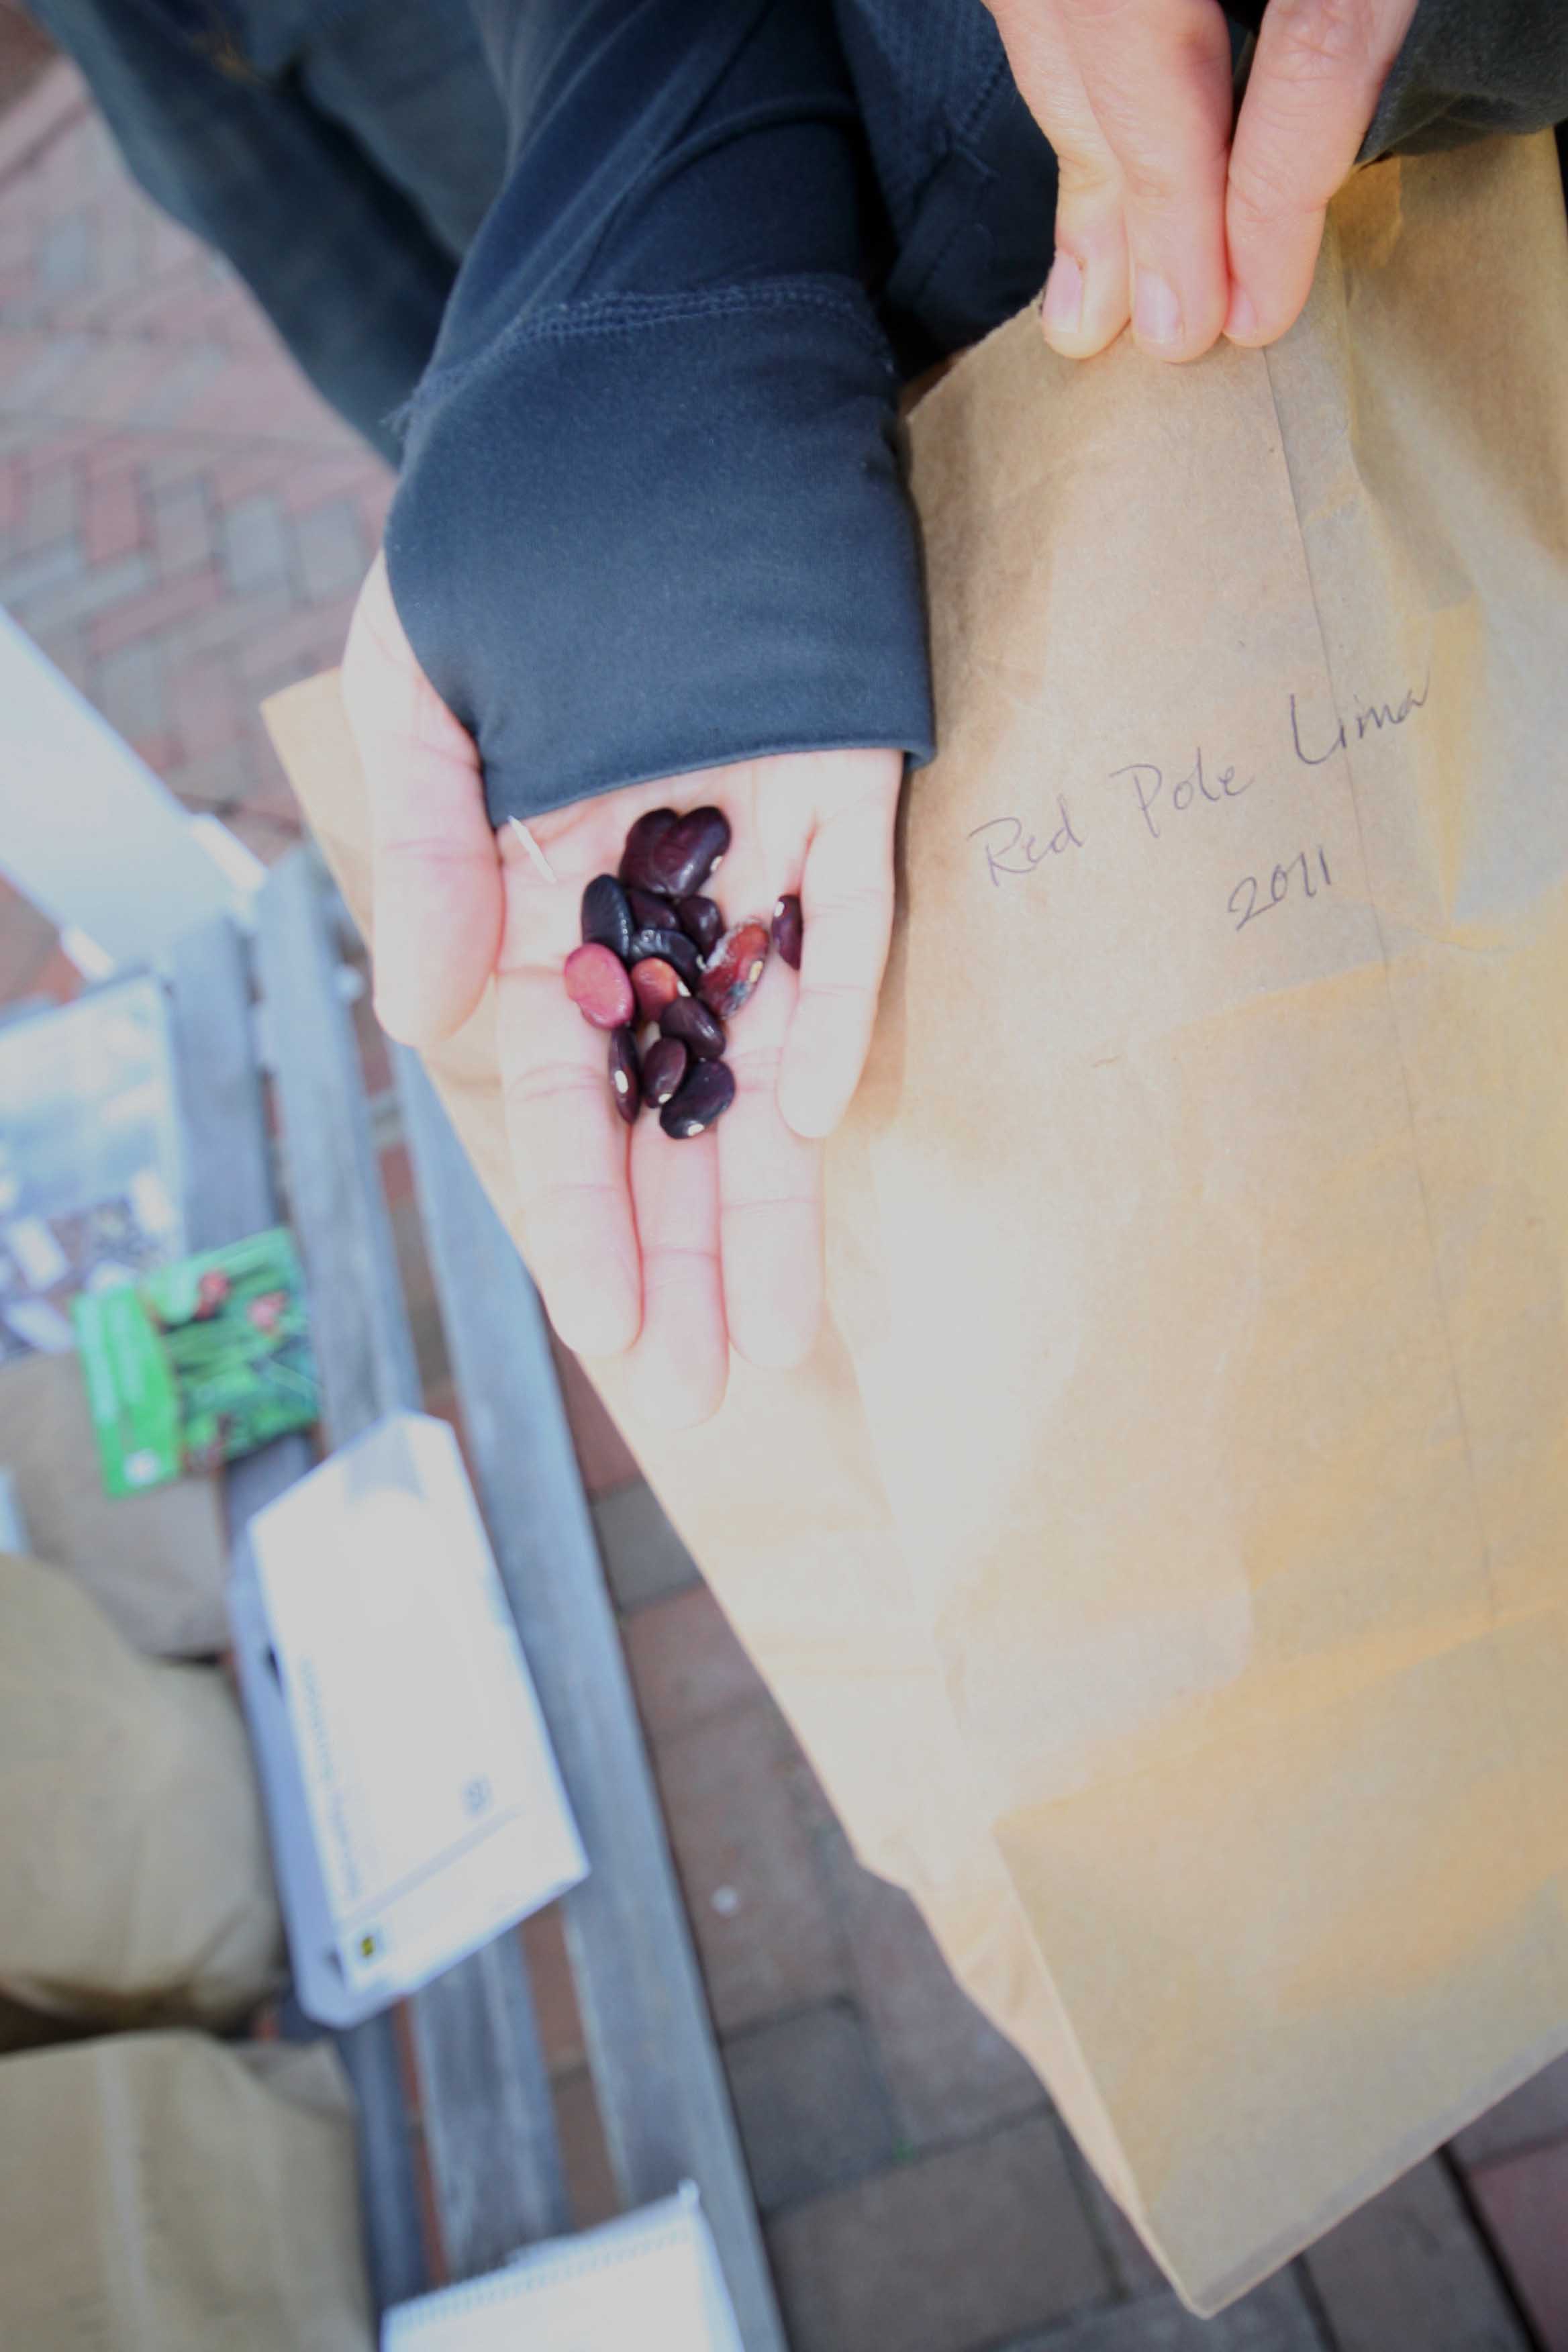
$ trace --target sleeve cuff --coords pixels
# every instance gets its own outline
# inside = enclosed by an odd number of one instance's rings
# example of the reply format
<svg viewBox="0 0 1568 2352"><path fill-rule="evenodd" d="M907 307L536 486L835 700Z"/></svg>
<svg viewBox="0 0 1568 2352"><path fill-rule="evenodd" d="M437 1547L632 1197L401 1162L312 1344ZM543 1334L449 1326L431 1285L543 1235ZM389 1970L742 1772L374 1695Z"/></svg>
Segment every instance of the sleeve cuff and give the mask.
<svg viewBox="0 0 1568 2352"><path fill-rule="evenodd" d="M503 333L472 363L428 376L416 401L385 547L399 615L427 677L479 742L492 823L524 817L631 783L773 752L858 746L900 747L921 761L931 757L933 731L917 531L902 478L893 365L867 299L847 279L771 279L673 296L608 296L542 313Z"/></svg>

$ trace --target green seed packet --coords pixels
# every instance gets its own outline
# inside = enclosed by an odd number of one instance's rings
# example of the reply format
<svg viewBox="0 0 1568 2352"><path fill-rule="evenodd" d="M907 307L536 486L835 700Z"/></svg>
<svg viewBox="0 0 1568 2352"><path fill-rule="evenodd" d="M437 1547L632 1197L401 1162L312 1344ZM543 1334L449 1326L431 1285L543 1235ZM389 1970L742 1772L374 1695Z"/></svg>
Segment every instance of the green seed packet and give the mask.
<svg viewBox="0 0 1568 2352"><path fill-rule="evenodd" d="M312 1425L320 1410L298 1255L289 1231L276 1228L160 1269L137 1282L77 1297L71 1307L106 1489L112 1496L135 1493L190 1472L206 1471L261 1446L277 1435Z"/></svg>

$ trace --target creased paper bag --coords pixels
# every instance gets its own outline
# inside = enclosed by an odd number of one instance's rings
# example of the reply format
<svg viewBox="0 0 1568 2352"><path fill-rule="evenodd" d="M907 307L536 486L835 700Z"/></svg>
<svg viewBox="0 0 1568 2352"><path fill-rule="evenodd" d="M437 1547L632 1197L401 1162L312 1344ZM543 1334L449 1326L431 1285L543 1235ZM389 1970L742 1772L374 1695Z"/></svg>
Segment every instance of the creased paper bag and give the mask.
<svg viewBox="0 0 1568 2352"><path fill-rule="evenodd" d="M132 1646L155 1656L216 1655L229 1638L224 1596L227 1555L220 1483L216 1475L190 1475L140 1494L112 1497L105 1494L98 1469L97 1445L79 1355L34 1352L0 1367L0 1466L10 1472L32 1554L66 1571L88 1591Z"/></svg>
<svg viewBox="0 0 1568 2352"><path fill-rule="evenodd" d="M251 1761L237 1706L217 1668L157 1663L135 1654L87 1596L61 1571L11 1555L0 1555L0 1992L33 2010L101 2025L160 2021L232 2024L279 1980L280 1926Z"/></svg>
<svg viewBox="0 0 1568 2352"><path fill-rule="evenodd" d="M869 1073L829 1160L831 1329L802 1375L737 1372L718 1419L684 1435L630 1431L657 1488L801 1733L866 1863L911 1888L964 1985L1037 2066L1095 2165L1194 2308L1217 2309L1568 2043L1568 246L1550 140L1375 166L1336 201L1310 310L1282 345L1166 370L1123 343L1088 366L1058 362L1026 317L967 356L913 414L913 480L925 531L942 751L905 793L898 933ZM273 706L276 738L357 915L368 919L366 810L331 680ZM482 1177L516 1229L488 1005L431 1066ZM595 1373L624 1420L623 1374Z"/></svg>
<svg viewBox="0 0 1568 2352"><path fill-rule="evenodd" d="M230 2048L186 2032L129 2035L0 2062L0 2341L9 2352L371 2352L374 2340L361 2252L353 2107L345 2079L327 2046Z"/></svg>

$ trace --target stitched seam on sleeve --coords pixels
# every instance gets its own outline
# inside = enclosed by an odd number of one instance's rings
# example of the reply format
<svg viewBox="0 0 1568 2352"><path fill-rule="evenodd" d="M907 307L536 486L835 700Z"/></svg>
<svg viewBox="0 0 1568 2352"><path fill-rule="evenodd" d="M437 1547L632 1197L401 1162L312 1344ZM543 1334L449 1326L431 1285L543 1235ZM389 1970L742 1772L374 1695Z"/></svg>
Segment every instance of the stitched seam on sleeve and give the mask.
<svg viewBox="0 0 1568 2352"><path fill-rule="evenodd" d="M551 307L514 321L472 359L426 374L402 413L404 423L415 423L436 400L447 396L507 358L533 345L633 335L656 328L785 310L813 310L836 317L855 329L865 348L892 373L892 363L886 343L863 296L849 288L839 289L807 279L766 280L668 295L607 294Z"/></svg>

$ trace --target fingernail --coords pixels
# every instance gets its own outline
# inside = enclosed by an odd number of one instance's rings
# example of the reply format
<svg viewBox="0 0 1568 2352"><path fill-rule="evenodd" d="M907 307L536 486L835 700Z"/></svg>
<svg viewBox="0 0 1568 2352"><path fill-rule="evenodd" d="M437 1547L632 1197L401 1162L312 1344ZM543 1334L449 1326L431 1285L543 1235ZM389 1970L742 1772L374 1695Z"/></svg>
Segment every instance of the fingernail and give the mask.
<svg viewBox="0 0 1568 2352"><path fill-rule="evenodd" d="M1251 298L1244 289L1237 289L1233 292L1224 331L1229 339L1245 342L1256 340L1260 329L1256 307Z"/></svg>
<svg viewBox="0 0 1568 2352"><path fill-rule="evenodd" d="M1046 330L1075 334L1081 323L1084 289L1083 273L1077 260L1068 254L1058 253L1054 259L1040 303L1040 315Z"/></svg>
<svg viewBox="0 0 1568 2352"><path fill-rule="evenodd" d="M1158 348L1175 345L1182 338L1182 318L1179 301L1172 286L1152 271L1139 269L1136 275L1133 320L1134 331L1140 341Z"/></svg>

